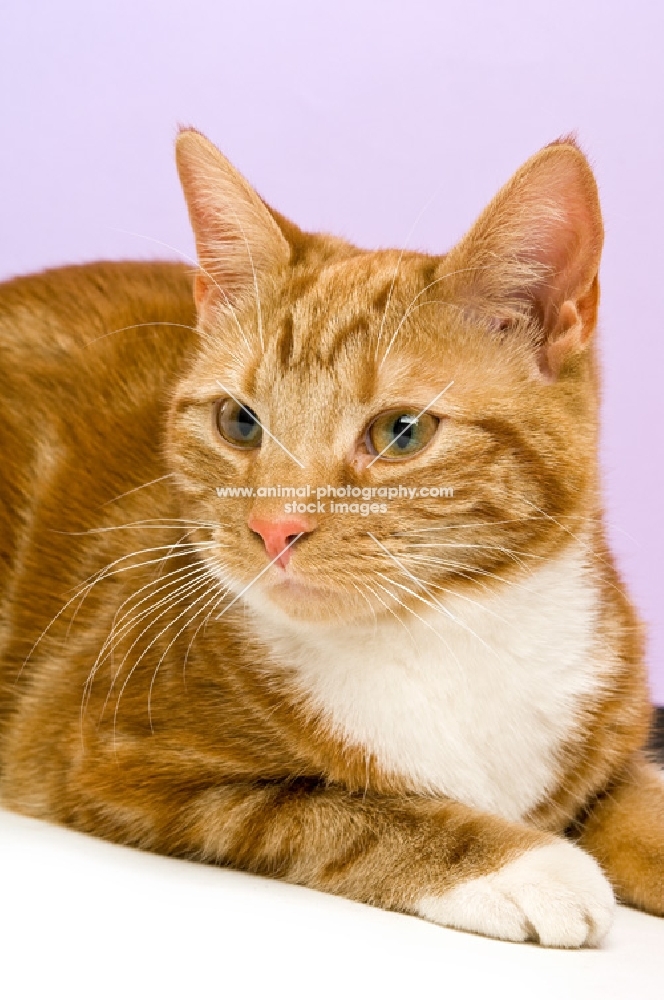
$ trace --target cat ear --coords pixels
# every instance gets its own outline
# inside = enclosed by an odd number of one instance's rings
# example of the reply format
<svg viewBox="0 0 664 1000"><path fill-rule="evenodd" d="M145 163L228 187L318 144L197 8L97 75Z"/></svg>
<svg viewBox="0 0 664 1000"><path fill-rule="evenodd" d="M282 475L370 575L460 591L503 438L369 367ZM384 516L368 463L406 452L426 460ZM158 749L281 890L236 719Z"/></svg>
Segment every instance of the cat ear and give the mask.
<svg viewBox="0 0 664 1000"><path fill-rule="evenodd" d="M179 133L176 144L176 163L195 237L200 270L196 276L194 292L199 315L213 305L224 304L232 306L246 293L254 294L260 275L280 267L290 259L290 248L277 223L258 195L215 146L200 133L192 129L184 129Z"/></svg>
<svg viewBox="0 0 664 1000"><path fill-rule="evenodd" d="M555 379L569 356L586 348L596 323L599 292L597 277L603 240L603 228L596 184L589 164L572 139L550 144L526 162L492 201L463 240L444 261L442 271L454 281L455 293L470 309L493 319L493 325L505 329L520 319L536 320L539 329L538 362L542 374Z"/></svg>

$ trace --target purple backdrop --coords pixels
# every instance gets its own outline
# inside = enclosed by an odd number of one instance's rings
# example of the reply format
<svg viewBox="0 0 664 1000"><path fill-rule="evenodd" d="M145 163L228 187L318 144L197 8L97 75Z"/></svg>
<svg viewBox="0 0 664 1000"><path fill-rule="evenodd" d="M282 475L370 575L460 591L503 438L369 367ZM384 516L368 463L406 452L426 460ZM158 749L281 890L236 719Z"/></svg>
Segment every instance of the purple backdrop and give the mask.
<svg viewBox="0 0 664 1000"><path fill-rule="evenodd" d="M664 619L661 602L664 543L659 511L664 484L661 463L663 344L659 291L663 276L664 170L664 6L654 2L474 0L338 0L334 3L200 0L121 0L97 5L84 0L5 2L0 5L0 92L2 96L2 155L0 159L0 277L56 264L105 257L173 256L165 244L191 255L193 246L173 164L172 147L176 123L194 124L214 139L268 200L305 227L328 229L367 246L403 244L420 212L425 209L409 240L414 248L442 251L458 238L498 187L525 158L555 137L575 129L596 169L606 218L601 335L604 366L604 466L611 534L621 565L650 628L651 679L656 700L664 704Z"/></svg>

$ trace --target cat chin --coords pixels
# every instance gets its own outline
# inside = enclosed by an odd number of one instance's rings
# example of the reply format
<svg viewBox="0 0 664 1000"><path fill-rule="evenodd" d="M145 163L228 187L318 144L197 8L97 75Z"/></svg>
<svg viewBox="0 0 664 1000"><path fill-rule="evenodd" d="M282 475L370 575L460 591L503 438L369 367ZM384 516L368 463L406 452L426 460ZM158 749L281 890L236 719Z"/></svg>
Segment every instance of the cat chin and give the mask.
<svg viewBox="0 0 664 1000"><path fill-rule="evenodd" d="M242 596L243 603L263 620L270 619L282 625L297 623L303 626L322 624L326 625L343 622L347 625L351 621L374 620L367 608L358 606L353 616L353 608L348 605L352 602L352 596L342 589L324 588L299 580L288 578L277 582L254 586Z"/></svg>
<svg viewBox="0 0 664 1000"><path fill-rule="evenodd" d="M264 601L277 608L289 618L301 621L327 621L347 618L348 596L345 592L340 592L291 579L287 579L262 589L261 595Z"/></svg>

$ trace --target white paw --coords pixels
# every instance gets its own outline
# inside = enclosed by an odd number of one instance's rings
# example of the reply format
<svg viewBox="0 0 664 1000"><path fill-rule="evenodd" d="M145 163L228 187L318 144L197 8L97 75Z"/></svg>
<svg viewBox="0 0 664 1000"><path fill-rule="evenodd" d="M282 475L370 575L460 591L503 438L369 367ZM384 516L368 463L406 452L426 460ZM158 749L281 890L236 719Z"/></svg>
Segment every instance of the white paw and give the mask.
<svg viewBox="0 0 664 1000"><path fill-rule="evenodd" d="M423 897L416 908L420 916L440 924L512 941L533 940L550 947L576 947L597 945L608 931L613 918L615 901L612 889L595 860L571 843L560 840L554 843L529 850L497 871L462 883L442 895Z"/></svg>

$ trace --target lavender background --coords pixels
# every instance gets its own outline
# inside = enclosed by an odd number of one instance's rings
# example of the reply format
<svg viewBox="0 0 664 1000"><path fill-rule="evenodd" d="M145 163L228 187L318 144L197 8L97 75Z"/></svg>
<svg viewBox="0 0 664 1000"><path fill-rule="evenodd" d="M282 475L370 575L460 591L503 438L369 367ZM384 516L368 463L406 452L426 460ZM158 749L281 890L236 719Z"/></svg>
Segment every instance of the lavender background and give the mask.
<svg viewBox="0 0 664 1000"><path fill-rule="evenodd" d="M604 467L611 535L622 569L649 625L652 693L664 705L663 533L660 529L664 343L660 299L664 268L661 234L664 221L664 6L656 2L484 0L338 0L327 4L304 0L116 0L91 4L89 0L0 0L0 278L56 264L100 258L174 256L169 246L191 255L193 247L171 153L177 123L194 124L209 135L273 204L304 227L329 229L366 246L403 245L424 208L408 242L411 247L442 252L461 235L491 196L525 158L553 138L575 129L596 170L606 219L601 336L604 371Z"/></svg>

